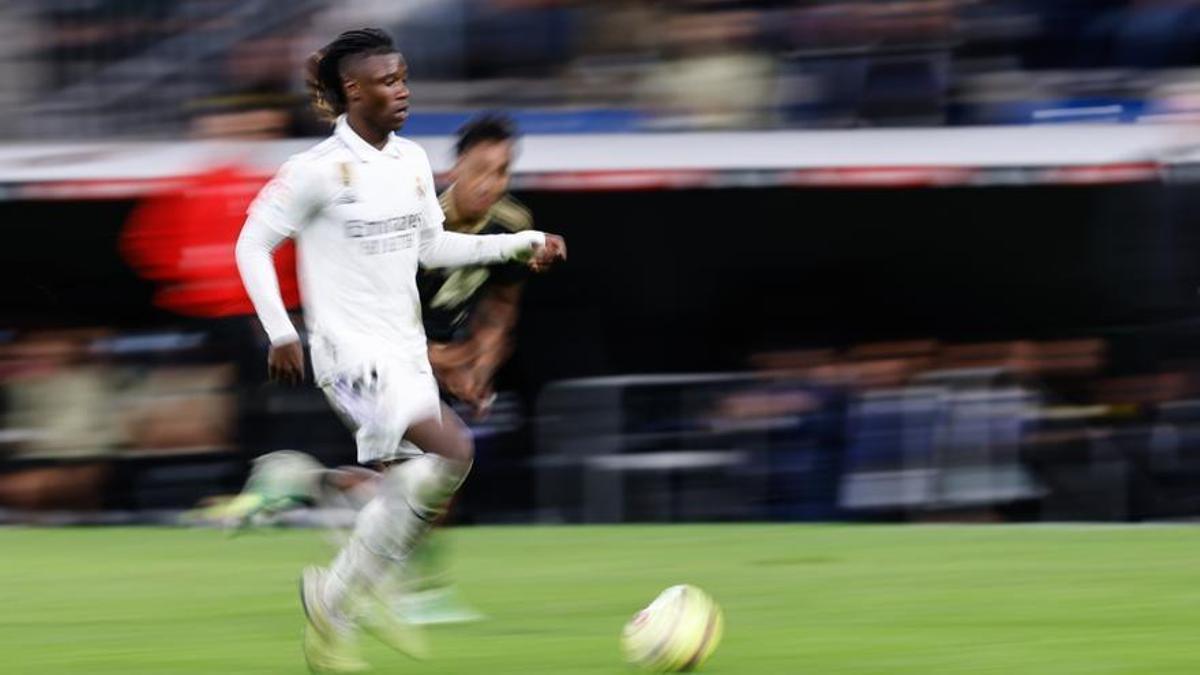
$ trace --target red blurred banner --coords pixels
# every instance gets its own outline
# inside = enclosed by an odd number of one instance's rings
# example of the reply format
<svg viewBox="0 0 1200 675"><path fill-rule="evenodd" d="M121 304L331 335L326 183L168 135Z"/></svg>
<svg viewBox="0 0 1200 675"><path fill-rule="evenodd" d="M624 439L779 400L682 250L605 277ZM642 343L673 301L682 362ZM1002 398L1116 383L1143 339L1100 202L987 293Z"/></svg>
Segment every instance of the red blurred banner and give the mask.
<svg viewBox="0 0 1200 675"><path fill-rule="evenodd" d="M220 317L253 313L253 307L243 288L236 266L235 245L249 205L266 181L263 176L251 174L235 167L224 167L188 178L182 184L144 198L131 215L121 235L120 247L123 257L139 275L158 284L155 305L183 315L198 317ZM289 241L275 251L275 264L285 304L292 309L299 305L294 244Z"/></svg>

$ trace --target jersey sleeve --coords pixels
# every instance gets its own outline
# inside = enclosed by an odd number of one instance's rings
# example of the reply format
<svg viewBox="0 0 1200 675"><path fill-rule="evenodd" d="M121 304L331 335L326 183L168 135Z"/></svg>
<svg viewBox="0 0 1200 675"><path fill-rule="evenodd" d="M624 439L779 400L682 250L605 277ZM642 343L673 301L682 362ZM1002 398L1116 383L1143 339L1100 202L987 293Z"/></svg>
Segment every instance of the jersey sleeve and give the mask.
<svg viewBox="0 0 1200 675"><path fill-rule="evenodd" d="M511 234L485 235L475 235L444 231L445 216L434 190L432 170L422 150L421 159L423 163L421 179L425 188L425 219L420 231L419 250L419 261L421 266L429 269L484 264L488 265L516 259L520 260L532 255L536 247L544 245L544 233L529 230Z"/></svg>
<svg viewBox="0 0 1200 675"><path fill-rule="evenodd" d="M310 164L289 159L280 169L274 178L262 189L248 208L246 220L259 223L286 237L293 237L307 225L319 211L323 189L318 169Z"/></svg>
<svg viewBox="0 0 1200 675"><path fill-rule="evenodd" d="M250 217L243 227L237 242L235 252L237 266L246 291L255 309L257 315L272 345L299 340L297 332L289 317L281 294L276 270L273 264L272 251L287 238L282 233L268 226L265 221Z"/></svg>
<svg viewBox="0 0 1200 675"><path fill-rule="evenodd" d="M312 219L319 209L321 191L318 174L313 166L289 160L260 192L248 209L247 218L236 245L236 261L245 289L272 344L280 344L298 339L298 335L286 311L272 259L272 251L283 241L298 234Z"/></svg>
<svg viewBox="0 0 1200 675"><path fill-rule="evenodd" d="M544 245L544 234L537 231L528 231L512 234L478 235L448 232L440 224L435 228L423 229L419 245L419 264L428 269L458 267L473 265L489 265L512 260L523 260L533 255L537 247Z"/></svg>

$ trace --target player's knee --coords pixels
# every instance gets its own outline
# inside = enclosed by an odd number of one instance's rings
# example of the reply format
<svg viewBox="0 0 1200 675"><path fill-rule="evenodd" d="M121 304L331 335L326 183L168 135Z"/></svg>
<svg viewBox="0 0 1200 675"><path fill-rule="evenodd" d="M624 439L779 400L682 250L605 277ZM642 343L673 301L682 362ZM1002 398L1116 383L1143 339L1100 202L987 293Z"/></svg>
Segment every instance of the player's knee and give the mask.
<svg viewBox="0 0 1200 675"><path fill-rule="evenodd" d="M453 415L439 421L431 420L411 429L406 439L426 453L436 455L455 462L471 463L475 451L470 429Z"/></svg>
<svg viewBox="0 0 1200 675"><path fill-rule="evenodd" d="M454 431L450 436L450 441L445 456L449 459L464 463L472 463L474 456L474 442L469 430L462 428Z"/></svg>

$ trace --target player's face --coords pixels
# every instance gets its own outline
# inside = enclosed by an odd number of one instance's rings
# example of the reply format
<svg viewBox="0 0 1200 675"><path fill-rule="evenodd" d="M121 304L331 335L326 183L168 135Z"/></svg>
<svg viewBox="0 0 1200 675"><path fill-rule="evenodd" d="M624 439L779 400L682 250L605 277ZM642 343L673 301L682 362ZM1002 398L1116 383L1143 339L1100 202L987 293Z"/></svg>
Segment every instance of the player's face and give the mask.
<svg viewBox="0 0 1200 675"><path fill-rule="evenodd" d="M351 111L374 128L394 131L400 129L408 119L409 111L408 101L410 92L407 85L408 69L403 56L398 53L367 56L353 64L348 74L346 90Z"/></svg>
<svg viewBox="0 0 1200 675"><path fill-rule="evenodd" d="M511 166L514 150L512 141L486 141L474 145L461 156L456 164L454 179L455 183L454 192L458 208L462 216L469 218L481 217L507 193L511 176Z"/></svg>

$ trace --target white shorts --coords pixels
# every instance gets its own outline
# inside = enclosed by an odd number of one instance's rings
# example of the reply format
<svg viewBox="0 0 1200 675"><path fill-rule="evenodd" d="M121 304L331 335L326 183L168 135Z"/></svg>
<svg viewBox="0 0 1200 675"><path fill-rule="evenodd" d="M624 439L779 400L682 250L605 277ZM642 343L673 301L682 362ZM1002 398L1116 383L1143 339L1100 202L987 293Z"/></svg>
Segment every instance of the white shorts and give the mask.
<svg viewBox="0 0 1200 675"><path fill-rule="evenodd" d="M423 454L416 446L402 439L410 426L423 421L441 419L441 405L437 383L432 374L422 369L374 367L365 372L335 376L321 387L333 407L355 434L358 463L363 464L407 458Z"/></svg>

